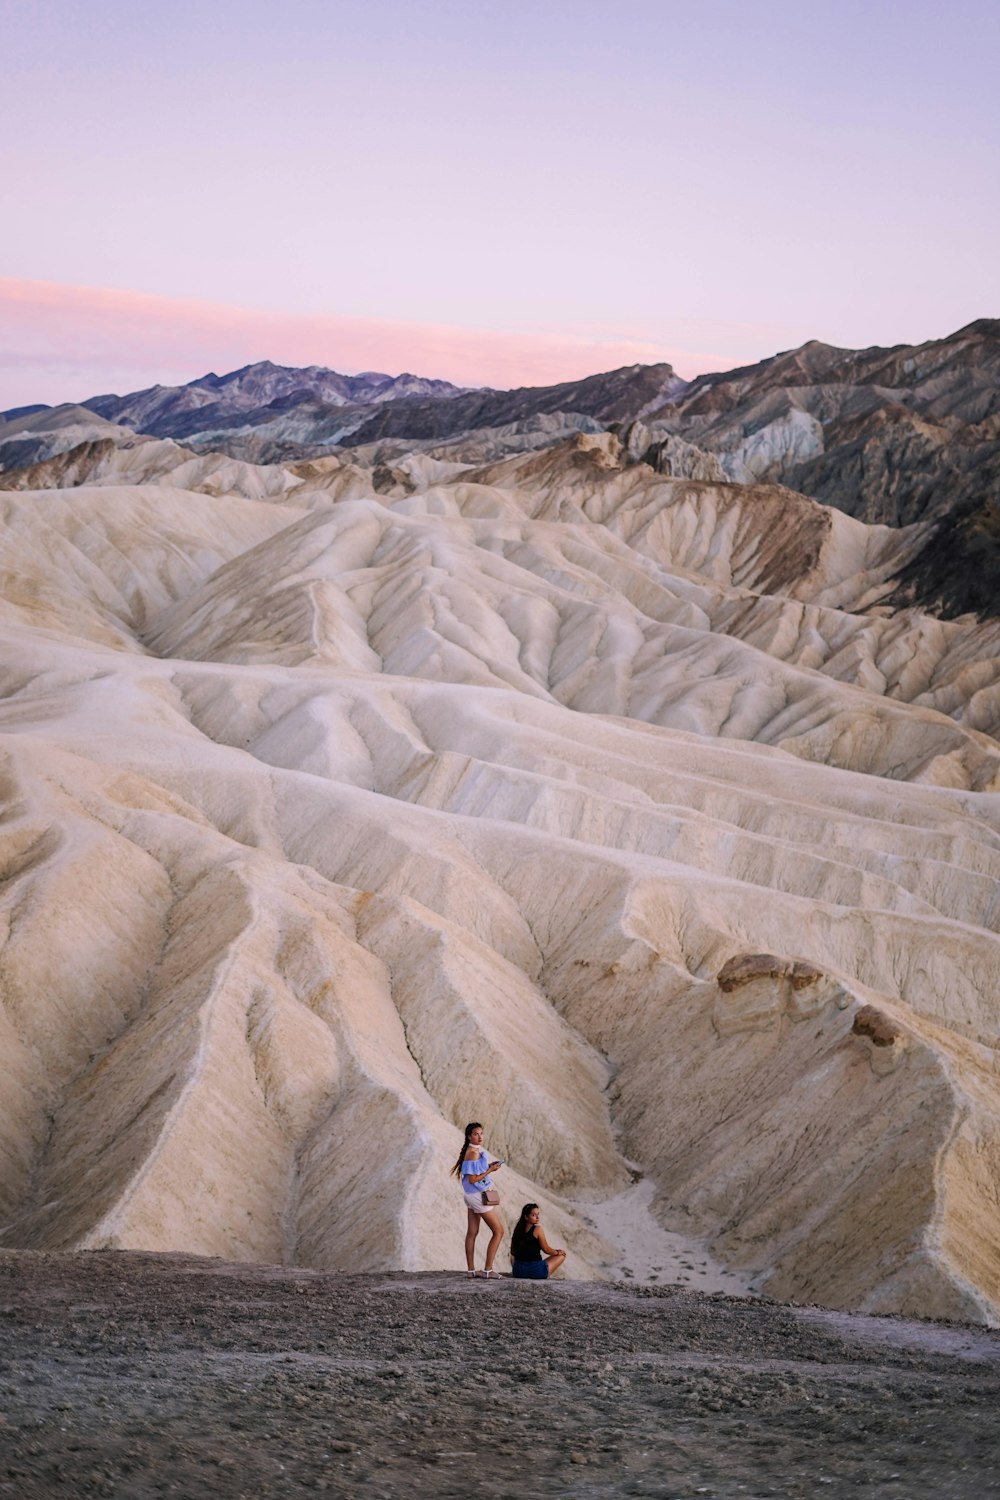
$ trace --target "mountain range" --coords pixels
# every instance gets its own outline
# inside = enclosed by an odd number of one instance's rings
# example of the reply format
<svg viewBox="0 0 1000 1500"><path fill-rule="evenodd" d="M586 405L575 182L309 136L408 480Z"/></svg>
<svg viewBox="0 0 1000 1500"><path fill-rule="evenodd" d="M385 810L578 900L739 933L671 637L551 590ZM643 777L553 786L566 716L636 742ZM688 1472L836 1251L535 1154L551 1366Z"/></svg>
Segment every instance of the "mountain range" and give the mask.
<svg viewBox="0 0 1000 1500"><path fill-rule="evenodd" d="M476 462L546 445L578 431L622 433L630 457L672 477L739 483L777 483L873 524L935 523L927 545L900 574L898 600L918 603L947 618L1000 611L1000 320L980 319L945 339L914 346L846 351L815 341L750 366L683 381L668 364L634 366L555 386L504 391L470 390L408 374L345 376L321 367L287 368L263 361L221 377L212 373L181 387L155 387L125 396L97 396L74 406L22 408L0 414L0 469L17 470L69 453L64 462L79 474L95 461L94 443L131 443L140 435L172 439L194 453L216 452L258 463L284 463L360 449L384 479L397 455L419 451L446 462ZM37 472L0 483L36 483ZM58 483L59 465L46 471L45 483Z"/></svg>

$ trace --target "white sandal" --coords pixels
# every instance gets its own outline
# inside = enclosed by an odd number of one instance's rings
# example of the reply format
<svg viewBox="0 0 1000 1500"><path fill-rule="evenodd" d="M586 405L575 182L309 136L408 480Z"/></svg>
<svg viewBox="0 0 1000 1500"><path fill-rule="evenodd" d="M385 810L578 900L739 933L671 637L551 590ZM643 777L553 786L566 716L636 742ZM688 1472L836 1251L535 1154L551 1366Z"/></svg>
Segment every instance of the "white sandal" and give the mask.
<svg viewBox="0 0 1000 1500"><path fill-rule="evenodd" d="M479 1274L485 1279L501 1279L501 1273L498 1272L492 1269L488 1269Z"/></svg>

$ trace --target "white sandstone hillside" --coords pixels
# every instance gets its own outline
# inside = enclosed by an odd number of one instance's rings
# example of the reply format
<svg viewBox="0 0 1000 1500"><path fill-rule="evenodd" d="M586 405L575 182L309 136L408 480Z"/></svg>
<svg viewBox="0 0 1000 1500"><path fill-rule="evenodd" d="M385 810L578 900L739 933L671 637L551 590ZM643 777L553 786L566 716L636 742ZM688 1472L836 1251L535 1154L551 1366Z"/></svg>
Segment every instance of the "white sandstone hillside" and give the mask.
<svg viewBox="0 0 1000 1500"><path fill-rule="evenodd" d="M459 1264L463 1209L448 1175L465 1118L480 1118L505 1162L505 1204L539 1199L576 1275L598 1274L608 1251L573 1205L622 1191L633 1163L656 1182L658 1215L777 1297L992 1322L1000 1319L1000 743L1000 629L971 617L951 622L879 606L926 531L869 527L780 488L669 478L624 461L615 437L584 433L484 464L396 454L390 474L338 458L267 469L157 443L109 453L79 488L0 491L2 822L0 826L0 1243L8 1247L139 1246L335 1268L435 1268L451 1235Z"/></svg>

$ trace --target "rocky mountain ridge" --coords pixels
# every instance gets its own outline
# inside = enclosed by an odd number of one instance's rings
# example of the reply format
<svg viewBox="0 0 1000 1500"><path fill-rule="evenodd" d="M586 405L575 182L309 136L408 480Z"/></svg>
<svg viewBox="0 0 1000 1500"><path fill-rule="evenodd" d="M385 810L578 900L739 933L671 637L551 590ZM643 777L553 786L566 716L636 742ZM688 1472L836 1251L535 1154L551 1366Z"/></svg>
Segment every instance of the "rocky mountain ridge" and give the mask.
<svg viewBox="0 0 1000 1500"><path fill-rule="evenodd" d="M411 376L341 376L317 366L298 371L265 363L175 388L155 388L127 397L101 397L77 406L19 409L0 425L0 487L57 486L65 476L95 473L95 443L131 449L155 436L180 444L189 455L214 452L254 464L293 463L339 456L371 469L377 491L400 482L399 462L420 454L445 477L523 451L539 451L583 433L615 432L628 458L668 477L709 483L778 484L873 524L931 524L923 549L902 568L893 603L918 605L946 618L1000 614L1000 322L983 318L943 340L891 349L840 350L815 341L754 365L685 382L667 365L629 367L552 387L469 391ZM114 469L106 453L99 466L103 475Z"/></svg>
<svg viewBox="0 0 1000 1500"><path fill-rule="evenodd" d="M550 387L497 391L486 388L466 392L444 382L406 375L395 377L376 374L348 377L318 367L286 368L264 362L223 377L209 375L182 387L156 387L124 397L99 396L73 406L17 408L0 414L0 469L10 469L49 459L73 446L72 438L101 439L118 426L126 443L140 436L168 437L198 449L216 449L253 461L273 462L323 456L343 446L357 447L385 440L402 439L409 450L422 440L445 441L480 431L542 424L540 442L550 441L555 430L597 429L611 421L636 419L686 386L669 365L633 366Z"/></svg>
<svg viewBox="0 0 1000 1500"><path fill-rule="evenodd" d="M407 375L344 376L318 366L295 370L263 362L220 377L212 374L177 388L157 387L125 397L95 396L74 408L24 409L0 415L0 467L22 467L73 446L66 436L44 442L35 436L61 421L58 412L94 413L89 439L105 436L102 420L135 433L176 439L195 449L214 449L257 462L283 462L386 442L434 450L447 443L458 460L478 434L559 416L564 424L641 425L628 438L632 454L662 468L665 451L681 443L703 455L699 477L779 483L873 523L899 525L958 516L972 523L1000 493L1000 321L982 318L948 337L917 346L844 351L815 341L750 366L684 381L668 365L634 366L551 387L463 391L445 382Z"/></svg>
<svg viewBox="0 0 1000 1500"><path fill-rule="evenodd" d="M100 415L144 433L222 447L240 456L273 461L314 455L338 445L355 446L385 438L448 438L467 431L503 425L564 411L605 421L638 416L684 387L668 365L631 367L552 387L502 391L486 389L464 392L443 382L381 376L343 377L328 371L282 370L273 366L254 366L231 377L210 377L191 386L140 393L135 397L94 399L81 404Z"/></svg>
<svg viewBox="0 0 1000 1500"><path fill-rule="evenodd" d="M287 367L263 360L221 376L212 372L180 387L157 386L122 397L111 395L88 398L82 405L109 419L152 435L181 436L185 417L208 406L230 418L239 413L264 409L271 405L314 401L330 406L374 405L407 397L431 396L442 400L461 393L461 389L446 381L404 373L395 377L374 371L346 376L323 366Z"/></svg>
<svg viewBox="0 0 1000 1500"><path fill-rule="evenodd" d="M717 455L728 476L737 482L777 481L869 521L900 525L936 518L995 497L1000 461L1000 321L982 319L941 340L920 346L848 351L814 342L751 367L698 378L652 421Z"/></svg>

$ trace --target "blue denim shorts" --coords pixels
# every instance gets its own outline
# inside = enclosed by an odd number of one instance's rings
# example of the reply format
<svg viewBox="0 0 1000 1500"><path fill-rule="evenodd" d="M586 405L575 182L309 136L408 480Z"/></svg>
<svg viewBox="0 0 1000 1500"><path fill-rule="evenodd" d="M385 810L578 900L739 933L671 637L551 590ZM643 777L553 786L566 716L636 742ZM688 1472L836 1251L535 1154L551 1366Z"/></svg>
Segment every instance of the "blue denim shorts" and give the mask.
<svg viewBox="0 0 1000 1500"><path fill-rule="evenodd" d="M545 1260L530 1262L522 1262L514 1261L512 1267L512 1274L514 1279L532 1279L543 1280L548 1279L549 1269Z"/></svg>

